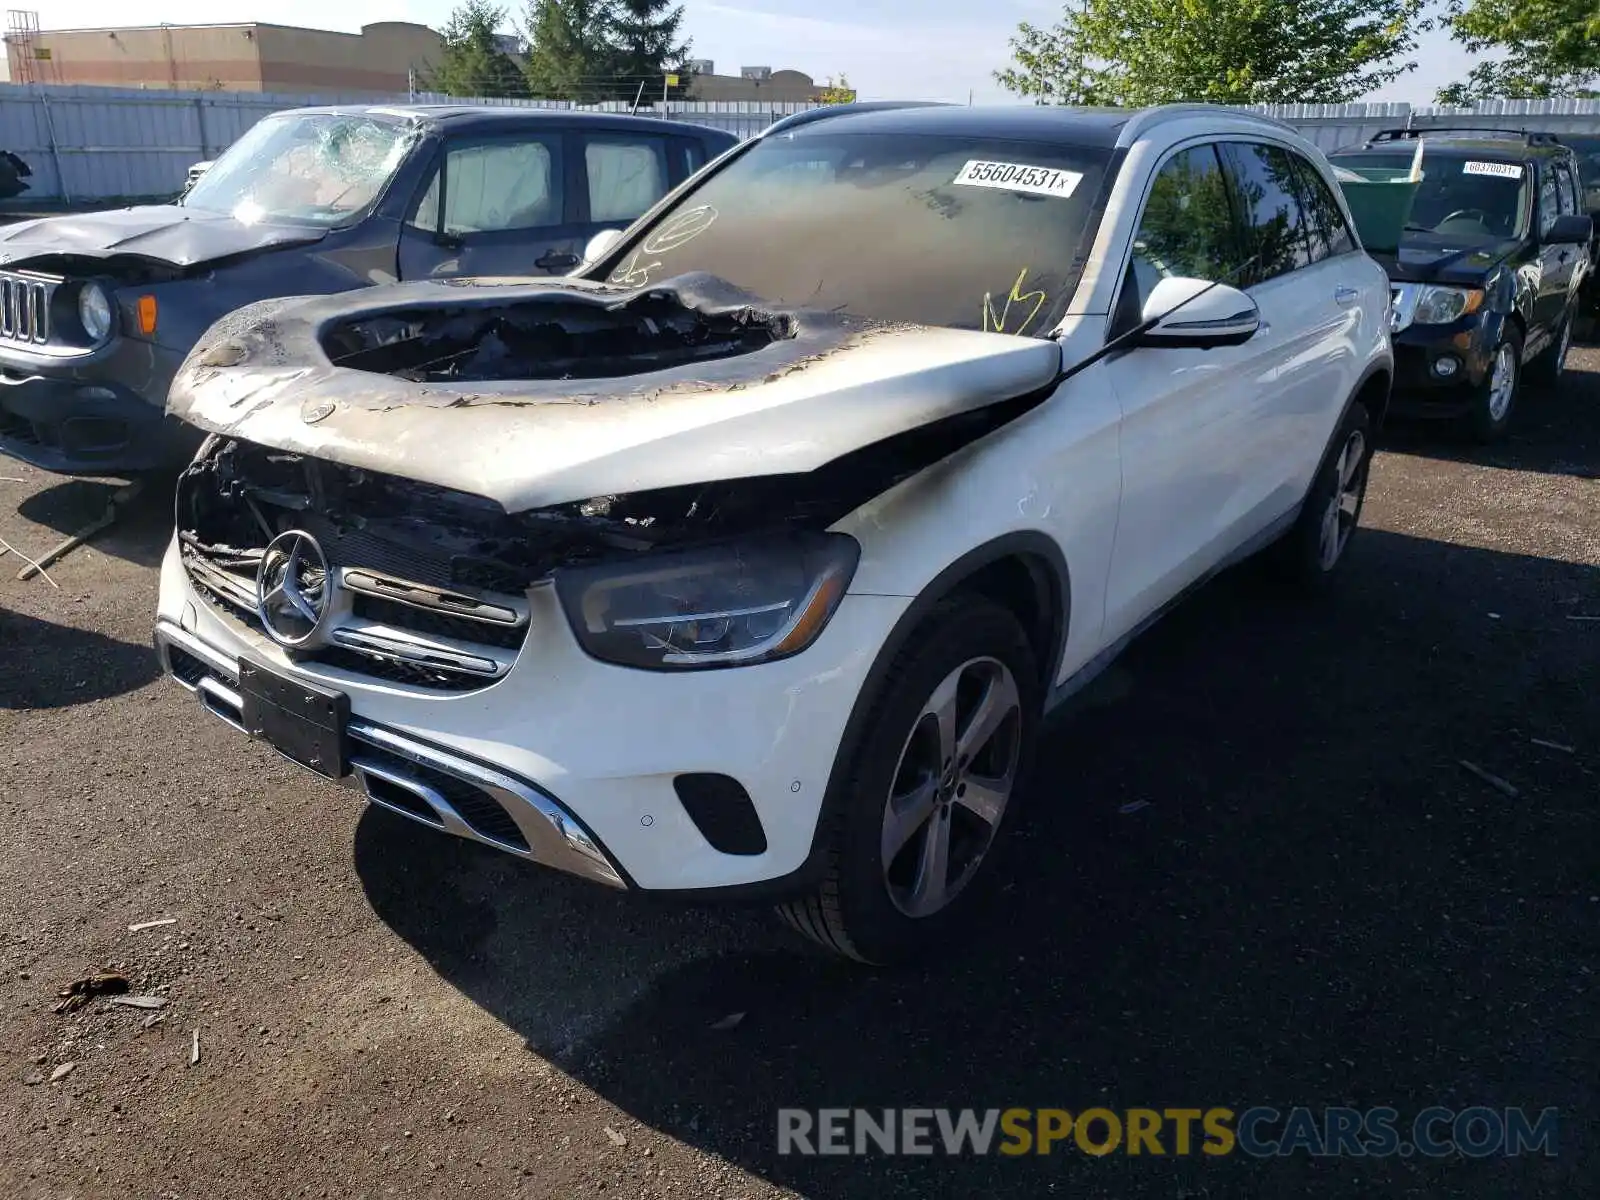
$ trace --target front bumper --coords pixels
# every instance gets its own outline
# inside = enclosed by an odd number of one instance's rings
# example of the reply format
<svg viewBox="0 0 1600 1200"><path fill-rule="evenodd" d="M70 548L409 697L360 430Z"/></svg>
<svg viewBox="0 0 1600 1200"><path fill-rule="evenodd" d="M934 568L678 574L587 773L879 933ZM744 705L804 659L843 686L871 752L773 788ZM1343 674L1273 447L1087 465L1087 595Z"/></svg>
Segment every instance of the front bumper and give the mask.
<svg viewBox="0 0 1600 1200"><path fill-rule="evenodd" d="M1393 337L1395 377L1390 410L1394 415L1417 417L1456 417L1468 412L1476 391L1482 387L1492 367L1492 342L1484 337L1484 325L1475 315L1448 326L1410 326ZM1452 359L1457 367L1448 377L1437 372L1439 362Z"/></svg>
<svg viewBox="0 0 1600 1200"><path fill-rule="evenodd" d="M336 667L291 661L275 644L216 608L192 588L173 543L163 563L155 638L166 669L215 715L240 728L236 662L243 655L349 696L353 774L347 781L373 800L446 832L602 882L651 890L694 891L768 884L792 875L806 863L844 727L879 649L910 601L904 597L848 595L819 639L806 652L778 662L714 671L663 673L617 667L590 659L578 646L549 586L529 591L531 633L509 673L477 691L444 693L359 675ZM725 775L742 786L761 825L766 844L758 853L730 853L715 847L681 800L675 781L699 773ZM503 825L506 814L522 835L522 847ZM459 781L477 789L473 796L454 790Z"/></svg>
<svg viewBox="0 0 1600 1200"><path fill-rule="evenodd" d="M66 474L117 474L177 467L192 457L204 435L164 413L167 389L184 356L174 350L122 338L95 354L62 360L24 354L0 347L0 452L51 472Z"/></svg>

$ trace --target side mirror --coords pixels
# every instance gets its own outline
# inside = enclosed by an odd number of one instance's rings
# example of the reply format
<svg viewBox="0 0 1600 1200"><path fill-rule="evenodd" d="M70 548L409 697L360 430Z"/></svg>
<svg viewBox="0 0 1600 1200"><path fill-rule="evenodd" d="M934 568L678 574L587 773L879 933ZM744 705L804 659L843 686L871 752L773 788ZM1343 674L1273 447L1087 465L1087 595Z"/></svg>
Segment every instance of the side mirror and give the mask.
<svg viewBox="0 0 1600 1200"><path fill-rule="evenodd" d="M623 234L622 230L612 228L599 231L587 242L582 260L584 265L595 262L602 257L621 240Z"/></svg>
<svg viewBox="0 0 1600 1200"><path fill-rule="evenodd" d="M1249 340L1261 326L1259 309L1251 297L1237 288L1194 278L1168 277L1157 282L1145 304L1141 316L1143 321L1158 321L1138 339L1143 346L1176 348L1205 348L1240 345Z"/></svg>
<svg viewBox="0 0 1600 1200"><path fill-rule="evenodd" d="M1587 245L1594 236L1594 221L1590 216L1569 214L1558 217L1549 232L1541 240L1548 245L1557 245L1572 244Z"/></svg>

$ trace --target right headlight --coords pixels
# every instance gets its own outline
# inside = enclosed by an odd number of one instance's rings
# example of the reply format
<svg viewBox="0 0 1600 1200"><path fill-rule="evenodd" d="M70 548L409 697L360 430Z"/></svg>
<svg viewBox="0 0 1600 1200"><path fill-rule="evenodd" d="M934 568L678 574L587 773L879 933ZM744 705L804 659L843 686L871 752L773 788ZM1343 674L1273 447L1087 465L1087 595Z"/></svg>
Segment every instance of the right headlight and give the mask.
<svg viewBox="0 0 1600 1200"><path fill-rule="evenodd" d="M100 343L110 334L112 322L112 307L110 298L105 288L98 283L88 282L81 286L78 293L78 312L80 324L91 342Z"/></svg>
<svg viewBox="0 0 1600 1200"><path fill-rule="evenodd" d="M1471 312L1475 312L1483 303L1484 293L1483 289L1437 286L1425 286L1420 291L1413 321L1417 324L1448 324Z"/></svg>
<svg viewBox="0 0 1600 1200"><path fill-rule="evenodd" d="M859 545L850 537L833 534L787 536L679 552L655 551L633 559L559 572L554 584L577 640L590 655L603 661L653 670L683 670L749 665L784 658L804 650L819 636L842 600L859 559Z"/></svg>

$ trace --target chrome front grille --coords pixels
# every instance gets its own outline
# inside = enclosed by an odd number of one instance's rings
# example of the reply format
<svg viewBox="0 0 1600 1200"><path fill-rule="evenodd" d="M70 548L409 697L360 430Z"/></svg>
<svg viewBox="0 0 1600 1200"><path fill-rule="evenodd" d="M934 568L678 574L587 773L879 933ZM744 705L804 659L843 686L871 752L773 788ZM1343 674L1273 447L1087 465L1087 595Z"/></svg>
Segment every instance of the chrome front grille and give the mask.
<svg viewBox="0 0 1600 1200"><path fill-rule="evenodd" d="M58 281L19 272L0 272L0 339L17 343L41 345L49 341L51 329L50 316L51 302Z"/></svg>
<svg viewBox="0 0 1600 1200"><path fill-rule="evenodd" d="M388 576L363 567L330 563L335 585L323 640L317 648L294 652L296 659L390 682L445 691L463 691L486 686L508 673L528 633L528 606L525 598L488 594L472 595ZM256 573L262 553L201 545L193 538L180 535L182 558L191 581L214 606L232 620L264 633L257 606ZM371 596L369 590L384 592L381 601Z"/></svg>

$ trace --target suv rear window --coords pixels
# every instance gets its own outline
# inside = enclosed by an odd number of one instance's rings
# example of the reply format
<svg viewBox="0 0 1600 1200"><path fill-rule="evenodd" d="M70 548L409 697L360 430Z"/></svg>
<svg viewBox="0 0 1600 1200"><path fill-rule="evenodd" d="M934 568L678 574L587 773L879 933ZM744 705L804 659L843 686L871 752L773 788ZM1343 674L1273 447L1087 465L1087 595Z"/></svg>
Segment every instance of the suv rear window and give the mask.
<svg viewBox="0 0 1600 1200"><path fill-rule="evenodd" d="M1080 274L1084 249L1099 220L1099 195L1111 154L1107 149L929 135L816 133L763 139L704 183L611 257L610 283L635 287L692 271L706 271L774 305L836 310L881 320L1035 335L1046 334L1064 311Z"/></svg>

